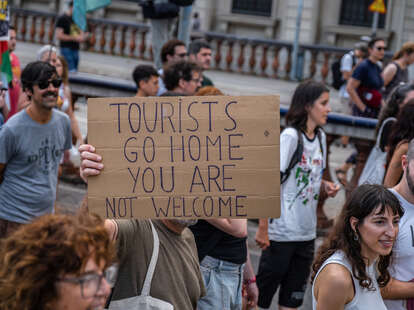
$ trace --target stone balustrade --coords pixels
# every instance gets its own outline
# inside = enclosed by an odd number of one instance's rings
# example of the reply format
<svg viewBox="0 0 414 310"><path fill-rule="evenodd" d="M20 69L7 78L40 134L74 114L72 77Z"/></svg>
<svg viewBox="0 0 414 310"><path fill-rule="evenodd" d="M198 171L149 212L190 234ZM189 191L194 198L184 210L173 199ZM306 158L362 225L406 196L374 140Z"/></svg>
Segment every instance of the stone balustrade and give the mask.
<svg viewBox="0 0 414 310"><path fill-rule="evenodd" d="M213 60L212 65L213 69L245 74L257 75L272 78L289 80L292 67L292 56L293 46L292 42L251 38L212 32L193 33L193 37L202 37L211 43L213 50ZM151 44L149 37L150 27L146 24L137 24L100 19L88 18L89 40L81 46L83 50L94 52L128 57L151 61L153 58ZM57 18L57 14L15 8L11 8L11 23L16 27L18 40L44 44L56 43L54 36L54 26ZM311 78L329 83L330 79L330 67L333 61L348 51L347 49L324 45L301 44L299 50L298 70L295 75L299 80Z"/></svg>

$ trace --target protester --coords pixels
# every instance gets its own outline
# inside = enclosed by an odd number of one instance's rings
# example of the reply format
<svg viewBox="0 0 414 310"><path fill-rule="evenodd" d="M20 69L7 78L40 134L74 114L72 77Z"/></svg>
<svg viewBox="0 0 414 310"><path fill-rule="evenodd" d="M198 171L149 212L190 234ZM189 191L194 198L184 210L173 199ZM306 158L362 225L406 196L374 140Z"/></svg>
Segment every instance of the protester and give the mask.
<svg viewBox="0 0 414 310"><path fill-rule="evenodd" d="M205 289L198 261L196 245L192 233L187 227L195 224L196 220L167 219L155 220L147 220L131 219L129 220L106 220L105 225L112 240L116 240L119 262L119 276L112 293L109 309L140 309L137 296L141 295L143 288L143 283L146 276L155 244L156 235L159 239L159 252L149 294L162 303L168 303L176 309L181 309L185 310L196 309L198 300L205 295ZM95 153L95 148L90 145L81 145L79 149L82 160L80 173L86 183L89 176L98 175L104 167L101 156Z"/></svg>
<svg viewBox="0 0 414 310"><path fill-rule="evenodd" d="M69 117L71 122L72 136L74 137L73 142L76 146L77 143L79 145L83 143L83 138L82 134L80 130L79 124L75 114L73 110L72 99L72 95L69 83L68 64L63 56L57 56L57 60L55 65L58 76L62 79L62 83L59 88L57 104L56 108L66 113Z"/></svg>
<svg viewBox="0 0 414 310"><path fill-rule="evenodd" d="M388 147L386 172L384 180L384 186L389 187L395 186L399 181L403 173L403 170L401 158L407 153L409 143L414 137L414 99L411 99L407 104L402 107L396 120L393 125L390 136Z"/></svg>
<svg viewBox="0 0 414 310"><path fill-rule="evenodd" d="M193 96L201 85L201 73L202 69L195 63L190 62L186 61L179 61L167 67L164 73L163 79L166 87L168 91L162 94L162 96Z"/></svg>
<svg viewBox="0 0 414 310"><path fill-rule="evenodd" d="M110 293L110 286L114 281L116 274L116 268L109 265L113 263L115 251L114 247L107 234L102 221L84 214L80 216L58 215L46 215L29 224L22 227L2 242L0 256L0 309L67 310L80 310L103 309L106 300Z"/></svg>
<svg viewBox="0 0 414 310"><path fill-rule="evenodd" d="M2 83L0 81L0 130L1 128L8 116L9 112L8 106L7 106L6 102L5 97L7 90L7 88L3 87ZM1 183L1 178L0 181Z"/></svg>
<svg viewBox="0 0 414 310"><path fill-rule="evenodd" d="M204 40L198 39L190 43L189 50L189 59L197 63L202 67L203 71L210 69L211 60L212 56L212 50L210 44ZM202 76L203 80L202 79L201 87L208 86L214 86L213 82L209 78L203 74Z"/></svg>
<svg viewBox="0 0 414 310"><path fill-rule="evenodd" d="M258 292L256 282L248 251L246 236L247 236L247 220L243 219L211 219L207 220L200 220L190 228L193 233L195 238L200 265L207 291L205 296L200 299L197 306L197 310L210 309L241 309L242 303L242 286L245 282L249 301L252 307L256 307Z"/></svg>
<svg viewBox="0 0 414 310"><path fill-rule="evenodd" d="M386 310L379 288L384 286L390 281L390 275L387 269L390 263L392 247L398 233L398 223L404 212L398 200L391 192L380 185L362 185L353 191L349 199L345 204L331 233L318 250L312 269L312 297L313 309L367 309Z"/></svg>
<svg viewBox="0 0 414 310"><path fill-rule="evenodd" d="M384 84L381 74L381 68L377 63L383 59L385 50L386 49L384 40L380 38L374 38L368 44L368 48L369 56L358 65L353 72L351 77L348 81L346 89L353 104L353 115L358 116L374 118L377 118L382 104L382 97L380 91Z"/></svg>
<svg viewBox="0 0 414 310"><path fill-rule="evenodd" d="M339 93L341 104L341 111L346 114L350 115L352 110L352 103L350 102L349 95L346 90L346 86L347 82L351 76L354 68L363 60L367 57L368 53L366 44L362 43L356 43L354 50L347 53L341 58L340 65L340 70L342 77L341 83L344 83L340 86ZM347 146L349 142L349 136L342 136L341 139L342 146Z"/></svg>
<svg viewBox="0 0 414 310"><path fill-rule="evenodd" d="M10 61L12 69L13 77L12 81L9 88L10 104L10 110L7 118L9 118L18 112L18 107L19 97L21 90L20 78L21 72L20 61L18 57L14 52L16 48L16 42L17 44L16 36L16 32L13 26L9 26L9 37L8 46L10 57Z"/></svg>
<svg viewBox="0 0 414 310"><path fill-rule="evenodd" d="M302 304L307 280L313 258L316 234L316 209L320 190L325 191L328 196L334 197L339 190L339 186L322 179L322 172L326 165L326 134L319 128L326 124L327 118L330 111L329 96L329 89L322 83L311 81L304 81L296 88L286 119L287 128L281 133L280 144L284 146L280 150L280 169L282 178L281 193L281 217L277 219L259 219L259 227L256 236L256 242L263 250L260 260L258 273L256 278L259 291L258 305L262 308L268 308L280 284L279 306L296 309ZM302 147L302 153L295 155L300 143ZM297 162L291 165L293 158L301 158Z"/></svg>
<svg viewBox="0 0 414 310"><path fill-rule="evenodd" d="M408 82L408 66L414 62L414 42L406 42L399 51L395 53L393 57L391 62L383 69L382 75L384 82L385 89L383 92L383 96L385 100L389 95L395 87L399 85L401 82L406 83Z"/></svg>
<svg viewBox="0 0 414 310"><path fill-rule="evenodd" d="M55 109L59 88L61 81L58 77L55 68L48 63L37 61L28 64L22 72L21 83L30 103L26 109L19 112L4 125L0 131L0 180L4 180L0 185L0 238L4 237L22 223L28 223L37 217L48 213L52 213L56 196L56 188L58 167L64 151L71 148L70 119L63 113Z"/></svg>
<svg viewBox="0 0 414 310"><path fill-rule="evenodd" d="M402 163L404 174L400 181L391 191L399 200L405 212L399 224L399 232L393 247L393 255L389 269L391 275L391 279L386 286L381 290L382 296L385 300L385 304L389 310L401 310L412 309L408 305L412 307L414 295L414 269L413 261L414 257L413 236L414 216L414 140L410 140L407 155L402 156Z"/></svg>
<svg viewBox="0 0 414 310"><path fill-rule="evenodd" d="M186 60L187 56L187 50L184 43L182 41L175 39L171 39L164 44L161 49L161 59L163 67L158 70L159 77L159 89L157 95L159 96L167 91L164 84L162 77L164 73L164 68L168 67L174 63L179 61Z"/></svg>
<svg viewBox="0 0 414 310"><path fill-rule="evenodd" d="M147 65L137 65L132 73L132 77L137 87L137 91L136 96L141 97L156 96L159 88L159 74L153 66Z"/></svg>
<svg viewBox="0 0 414 310"><path fill-rule="evenodd" d="M381 110L379 117L378 122L376 129L376 134L378 134L380 128L385 120L391 117L396 117L403 106L409 101L414 98L414 84L410 83L408 84L402 84L394 88L389 97L385 105ZM381 149L385 150L387 145L389 144L389 138L391 131L392 126L395 122L389 122L383 129L383 135L381 138Z"/></svg>
<svg viewBox="0 0 414 310"><path fill-rule="evenodd" d="M72 18L73 10L73 1L68 1L68 9L63 13L65 14L59 16L56 23L56 37L60 42L60 52L65 58L68 64L69 72L78 72L79 56L79 51L80 43L84 42L87 38L87 33L84 33L74 22Z"/></svg>

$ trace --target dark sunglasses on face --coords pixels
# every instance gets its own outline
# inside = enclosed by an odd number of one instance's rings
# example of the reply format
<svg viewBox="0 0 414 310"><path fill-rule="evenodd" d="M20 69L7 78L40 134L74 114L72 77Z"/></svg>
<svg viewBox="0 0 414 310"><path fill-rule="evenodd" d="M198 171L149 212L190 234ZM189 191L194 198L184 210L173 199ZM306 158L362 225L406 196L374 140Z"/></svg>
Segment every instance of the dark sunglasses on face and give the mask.
<svg viewBox="0 0 414 310"><path fill-rule="evenodd" d="M381 46L380 47L376 47L377 50L380 51L387 49L386 48Z"/></svg>
<svg viewBox="0 0 414 310"><path fill-rule="evenodd" d="M49 87L50 83L54 86L52 87L58 88L60 87L62 83L62 79L54 79L52 80L48 80L38 81L36 84L38 85L39 89L45 89Z"/></svg>

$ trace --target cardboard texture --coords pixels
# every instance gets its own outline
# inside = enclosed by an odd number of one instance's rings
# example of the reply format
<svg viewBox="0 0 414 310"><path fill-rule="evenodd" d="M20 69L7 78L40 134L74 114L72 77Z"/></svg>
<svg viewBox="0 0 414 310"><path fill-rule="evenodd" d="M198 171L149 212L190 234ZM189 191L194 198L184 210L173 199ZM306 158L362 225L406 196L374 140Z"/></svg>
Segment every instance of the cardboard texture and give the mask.
<svg viewBox="0 0 414 310"><path fill-rule="evenodd" d="M244 218L280 217L280 180L279 157L280 120L278 96L214 96L210 97L92 98L88 100L88 142L96 147L96 152L103 157L104 168L101 174L88 180L88 202L89 210L105 218L212 218L221 217Z"/></svg>

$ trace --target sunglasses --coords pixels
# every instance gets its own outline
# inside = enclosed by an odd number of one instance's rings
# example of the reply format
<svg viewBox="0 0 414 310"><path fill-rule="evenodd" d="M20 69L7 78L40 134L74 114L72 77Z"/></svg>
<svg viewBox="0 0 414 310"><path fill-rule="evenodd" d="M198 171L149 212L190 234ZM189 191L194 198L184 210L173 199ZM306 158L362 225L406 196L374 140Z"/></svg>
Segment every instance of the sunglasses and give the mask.
<svg viewBox="0 0 414 310"><path fill-rule="evenodd" d="M379 51L385 50L387 48L383 47L377 47L375 48Z"/></svg>
<svg viewBox="0 0 414 310"><path fill-rule="evenodd" d="M62 83L62 79L54 79L52 80L48 80L38 81L36 84L38 85L39 89L44 89L48 88L51 83L54 86L52 87L58 88L60 87Z"/></svg>

